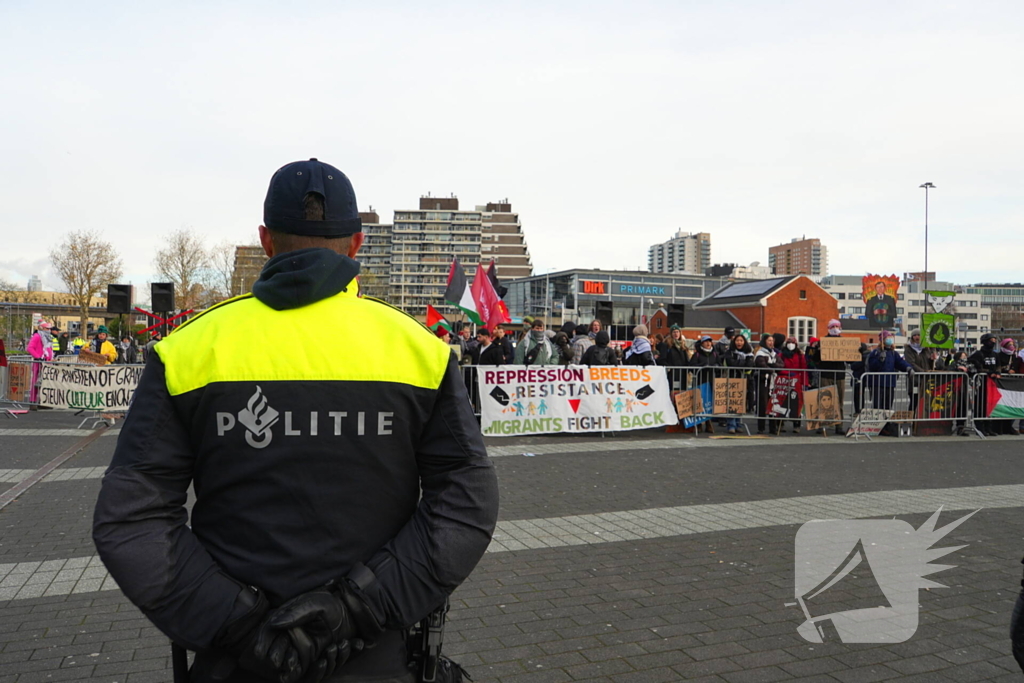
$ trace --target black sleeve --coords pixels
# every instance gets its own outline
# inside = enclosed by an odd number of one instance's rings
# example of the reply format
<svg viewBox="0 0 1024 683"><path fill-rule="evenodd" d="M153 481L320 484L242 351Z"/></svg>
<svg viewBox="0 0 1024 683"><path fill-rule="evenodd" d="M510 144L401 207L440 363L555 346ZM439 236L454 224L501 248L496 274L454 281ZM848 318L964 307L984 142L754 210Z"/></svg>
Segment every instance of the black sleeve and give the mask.
<svg viewBox="0 0 1024 683"><path fill-rule="evenodd" d="M450 361L440 387L433 412L421 436L416 455L421 479L422 498L414 515L398 534L366 563L378 580L364 592L387 628L407 628L436 608L472 572L490 543L498 514L498 485L460 371L453 357Z"/></svg>
<svg viewBox="0 0 1024 683"><path fill-rule="evenodd" d="M150 354L115 448L114 458L104 477L94 514L93 536L99 555L124 594L159 628L175 642L194 650L210 649L214 638L231 615L232 607L243 586L223 572L190 531L185 504L193 470L194 458L187 433L167 393L164 368L158 354Z"/></svg>

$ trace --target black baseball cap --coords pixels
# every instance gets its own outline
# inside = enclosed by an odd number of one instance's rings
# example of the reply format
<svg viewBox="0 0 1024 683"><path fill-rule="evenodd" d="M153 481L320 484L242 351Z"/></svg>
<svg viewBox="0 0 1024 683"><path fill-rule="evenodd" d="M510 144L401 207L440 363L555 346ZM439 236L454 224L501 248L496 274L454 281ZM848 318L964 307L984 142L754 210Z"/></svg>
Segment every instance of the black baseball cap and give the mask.
<svg viewBox="0 0 1024 683"><path fill-rule="evenodd" d="M271 179L264 205L264 224L268 229L278 232L309 236L336 237L361 232L361 220L358 215L355 193L349 179L338 169L315 158L305 161L293 162L278 169ZM323 197L325 208L325 220L305 220L304 202L307 193L316 193Z"/></svg>

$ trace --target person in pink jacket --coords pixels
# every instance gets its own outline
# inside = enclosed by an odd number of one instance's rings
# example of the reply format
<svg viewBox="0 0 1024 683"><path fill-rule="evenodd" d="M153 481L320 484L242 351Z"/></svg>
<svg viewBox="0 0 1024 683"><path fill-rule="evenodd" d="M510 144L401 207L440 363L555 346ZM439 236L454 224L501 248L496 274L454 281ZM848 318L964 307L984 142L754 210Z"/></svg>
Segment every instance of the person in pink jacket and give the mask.
<svg viewBox="0 0 1024 683"><path fill-rule="evenodd" d="M27 348L28 353L36 361L53 361L52 336L49 332L53 325L44 321L39 324L36 333L32 335ZM30 395L30 403L38 403L38 391L39 377L41 370L41 362L32 362L32 381Z"/></svg>

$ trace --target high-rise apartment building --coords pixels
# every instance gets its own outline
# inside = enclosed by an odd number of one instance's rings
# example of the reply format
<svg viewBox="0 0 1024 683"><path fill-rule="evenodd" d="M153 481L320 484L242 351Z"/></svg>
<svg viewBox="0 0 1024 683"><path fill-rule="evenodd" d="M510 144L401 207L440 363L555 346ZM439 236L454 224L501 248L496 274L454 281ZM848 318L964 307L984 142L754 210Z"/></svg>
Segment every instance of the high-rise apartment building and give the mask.
<svg viewBox="0 0 1024 683"><path fill-rule="evenodd" d="M482 213L478 211L460 211L457 197L437 198L428 196L420 199L418 210L400 210L395 212L392 228L389 302L414 315L425 315L427 304L441 309L449 267L454 257L458 257L471 276L480 260L482 229Z"/></svg>
<svg viewBox="0 0 1024 683"><path fill-rule="evenodd" d="M775 275L793 275L824 276L828 274L828 265L827 248L816 238L795 238L789 243L774 246L769 248L769 264Z"/></svg>
<svg viewBox="0 0 1024 683"><path fill-rule="evenodd" d="M231 282L231 296L238 296L250 292L254 283L258 278L268 258L262 246L258 245L243 245L235 247L235 256Z"/></svg>
<svg viewBox="0 0 1024 683"><path fill-rule="evenodd" d="M707 269L711 267L711 238L709 233L702 232L693 234L679 230L672 239L664 243L653 245L649 248L648 270L653 273L704 274Z"/></svg>
<svg viewBox="0 0 1024 683"><path fill-rule="evenodd" d="M519 219L518 214L512 212L512 205L505 199L500 202L475 207L482 215L481 263L487 263L494 258L498 278L502 281L532 276L532 264Z"/></svg>
<svg viewBox="0 0 1024 683"><path fill-rule="evenodd" d="M381 298L413 315L424 316L428 304L447 314L458 315L457 310L443 303L448 271L453 258L458 257L470 279L475 276L478 264L487 265L494 259L499 280L510 280L532 275L532 265L519 218L507 200L478 206L473 210L460 210L458 197L420 197L418 210L396 210L391 225L381 224L375 211L360 213L366 237L359 256L364 294Z"/></svg>
<svg viewBox="0 0 1024 683"><path fill-rule="evenodd" d="M371 206L369 212L360 212L364 237L364 242L357 256L360 266L359 280L361 293L366 296L388 300L390 286L392 254L392 225L380 223L379 216Z"/></svg>

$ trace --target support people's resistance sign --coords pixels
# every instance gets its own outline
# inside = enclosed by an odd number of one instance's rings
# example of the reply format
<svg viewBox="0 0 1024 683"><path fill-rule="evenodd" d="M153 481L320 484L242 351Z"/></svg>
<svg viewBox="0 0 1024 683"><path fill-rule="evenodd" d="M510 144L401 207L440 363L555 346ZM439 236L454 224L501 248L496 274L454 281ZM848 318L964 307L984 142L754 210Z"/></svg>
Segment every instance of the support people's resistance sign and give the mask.
<svg viewBox="0 0 1024 683"><path fill-rule="evenodd" d="M671 398L665 369L659 367L609 366L572 366L480 366L477 370L481 407L481 426L485 436L506 436L563 432L578 433L628 430L667 426L678 422Z"/></svg>

